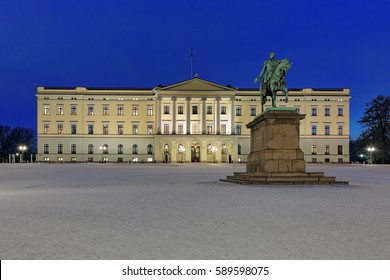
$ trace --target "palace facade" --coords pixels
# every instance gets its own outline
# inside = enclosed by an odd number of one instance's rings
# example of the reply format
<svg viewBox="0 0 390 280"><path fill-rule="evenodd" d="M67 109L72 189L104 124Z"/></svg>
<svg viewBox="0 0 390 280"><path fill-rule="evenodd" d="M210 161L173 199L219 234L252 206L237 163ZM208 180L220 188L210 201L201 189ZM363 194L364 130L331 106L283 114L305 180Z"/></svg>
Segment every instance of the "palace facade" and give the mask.
<svg viewBox="0 0 390 280"><path fill-rule="evenodd" d="M81 87L37 87L37 103L38 161L43 162L206 162L246 162L250 149L250 132L245 126L261 112L261 99L257 88L244 88L240 89L211 82L197 77L168 86L158 86L151 88L103 88ZM300 144L307 162L319 162L340 163L349 162L349 138L350 90L346 88L328 89L304 88L300 89L289 89L289 102L285 104L283 95L277 95L277 107L295 107L298 112L306 115L300 126ZM271 105L268 101L266 107Z"/></svg>

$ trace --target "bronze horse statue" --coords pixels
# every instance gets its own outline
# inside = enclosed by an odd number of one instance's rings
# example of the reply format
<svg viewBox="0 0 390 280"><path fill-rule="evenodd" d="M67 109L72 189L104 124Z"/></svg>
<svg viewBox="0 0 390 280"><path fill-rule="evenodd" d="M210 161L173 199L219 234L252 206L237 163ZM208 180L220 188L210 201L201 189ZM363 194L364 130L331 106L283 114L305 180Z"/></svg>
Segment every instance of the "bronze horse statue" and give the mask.
<svg viewBox="0 0 390 280"><path fill-rule="evenodd" d="M276 60L274 59L275 53L271 52L269 60L265 62L262 70L259 76L255 78L255 83L259 82L262 78L262 82L259 89L261 95L262 113L264 110L264 105L267 100L267 96L270 96L272 101L272 107L276 107L276 95L278 91L282 91L285 96L285 102L288 103L288 90L286 86L285 76L291 66L291 65L288 59Z"/></svg>

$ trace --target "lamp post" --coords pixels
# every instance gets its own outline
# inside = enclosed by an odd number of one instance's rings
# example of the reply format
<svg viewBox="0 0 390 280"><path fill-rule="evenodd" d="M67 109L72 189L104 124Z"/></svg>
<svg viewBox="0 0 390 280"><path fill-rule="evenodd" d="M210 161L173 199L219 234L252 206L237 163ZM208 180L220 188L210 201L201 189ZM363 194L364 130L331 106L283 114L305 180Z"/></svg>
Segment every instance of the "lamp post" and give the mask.
<svg viewBox="0 0 390 280"><path fill-rule="evenodd" d="M27 149L27 146L23 145L21 145L17 148L21 151L20 157L21 155L20 162L21 164L23 160L23 158L24 151L28 150Z"/></svg>
<svg viewBox="0 0 390 280"><path fill-rule="evenodd" d="M214 159L214 163L216 163L216 152L218 149L214 146L212 146L211 150L213 154Z"/></svg>
<svg viewBox="0 0 390 280"><path fill-rule="evenodd" d="M104 153L107 148L108 147L104 146L99 148L101 151L102 149L102 163L104 163Z"/></svg>
<svg viewBox="0 0 390 280"><path fill-rule="evenodd" d="M373 164L373 160L372 155L375 150L375 147L368 147L367 150L369 151L370 155L370 163Z"/></svg>

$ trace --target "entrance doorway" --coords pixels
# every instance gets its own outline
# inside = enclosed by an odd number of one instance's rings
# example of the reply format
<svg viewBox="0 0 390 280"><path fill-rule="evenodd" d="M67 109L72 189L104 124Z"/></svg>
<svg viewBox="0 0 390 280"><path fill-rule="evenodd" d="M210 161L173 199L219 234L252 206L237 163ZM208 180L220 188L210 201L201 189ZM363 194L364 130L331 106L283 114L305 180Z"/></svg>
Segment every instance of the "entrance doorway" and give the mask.
<svg viewBox="0 0 390 280"><path fill-rule="evenodd" d="M198 143L194 142L191 147L191 162L200 162L200 147Z"/></svg>

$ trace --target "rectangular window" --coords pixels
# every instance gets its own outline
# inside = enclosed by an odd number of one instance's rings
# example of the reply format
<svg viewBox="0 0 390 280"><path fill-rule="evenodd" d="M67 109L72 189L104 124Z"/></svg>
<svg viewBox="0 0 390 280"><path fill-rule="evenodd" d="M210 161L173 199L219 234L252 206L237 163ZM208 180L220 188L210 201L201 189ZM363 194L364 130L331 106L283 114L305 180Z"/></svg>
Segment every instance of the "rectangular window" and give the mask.
<svg viewBox="0 0 390 280"><path fill-rule="evenodd" d="M109 106L107 105L103 105L102 108L103 112L103 116L108 116L109 114Z"/></svg>
<svg viewBox="0 0 390 280"><path fill-rule="evenodd" d="M338 125L338 135L343 135L343 125Z"/></svg>
<svg viewBox="0 0 390 280"><path fill-rule="evenodd" d="M88 115L92 115L90 116L94 115L94 106L92 105L88 105Z"/></svg>
<svg viewBox="0 0 390 280"><path fill-rule="evenodd" d="M56 153L60 154L63 154L63 144L58 144L58 152Z"/></svg>
<svg viewBox="0 0 390 280"><path fill-rule="evenodd" d="M226 105L221 105L221 115L226 115Z"/></svg>
<svg viewBox="0 0 390 280"><path fill-rule="evenodd" d="M57 105L57 115L64 115L64 106L62 105Z"/></svg>
<svg viewBox="0 0 390 280"><path fill-rule="evenodd" d="M316 155L317 153L317 146L316 145L312 145L311 148L311 153L312 155Z"/></svg>
<svg viewBox="0 0 390 280"><path fill-rule="evenodd" d="M118 105L117 108L117 116L124 116L124 106L122 105Z"/></svg>
<svg viewBox="0 0 390 280"><path fill-rule="evenodd" d="M324 151L325 155L329 155L330 153L330 145L325 145L325 147Z"/></svg>
<svg viewBox="0 0 390 280"><path fill-rule="evenodd" d="M138 124L132 124L132 133L133 135L137 135L138 133Z"/></svg>
<svg viewBox="0 0 390 280"><path fill-rule="evenodd" d="M342 107L338 107L338 116L344 116L344 108Z"/></svg>
<svg viewBox="0 0 390 280"><path fill-rule="evenodd" d="M312 106L311 109L311 116L317 116L317 107L316 106Z"/></svg>
<svg viewBox="0 0 390 280"><path fill-rule="evenodd" d="M183 125L184 124L180 123L178 125L178 134L183 134L184 128L183 130Z"/></svg>
<svg viewBox="0 0 390 280"><path fill-rule="evenodd" d="M154 107L152 106L147 106L147 116L153 116L154 114Z"/></svg>
<svg viewBox="0 0 390 280"><path fill-rule="evenodd" d="M328 106L327 105L324 109L324 115L326 116L330 116L330 107Z"/></svg>
<svg viewBox="0 0 390 280"><path fill-rule="evenodd" d="M71 115L77 115L77 106L75 105L71 105Z"/></svg>
<svg viewBox="0 0 390 280"><path fill-rule="evenodd" d="M317 125L312 125L311 128L311 134L313 135L317 135Z"/></svg>
<svg viewBox="0 0 390 280"><path fill-rule="evenodd" d="M206 134L212 134L212 123L207 123L206 128Z"/></svg>
<svg viewBox="0 0 390 280"><path fill-rule="evenodd" d="M132 116L138 116L139 114L139 106L137 105L133 105L132 108Z"/></svg>
<svg viewBox="0 0 390 280"><path fill-rule="evenodd" d="M343 145L338 145L338 155L342 155L343 153Z"/></svg>
<svg viewBox="0 0 390 280"><path fill-rule="evenodd" d="M236 133L237 135L241 135L241 124L236 124Z"/></svg>
<svg viewBox="0 0 390 280"><path fill-rule="evenodd" d="M221 124L221 134L226 134L226 124Z"/></svg>
<svg viewBox="0 0 390 280"><path fill-rule="evenodd" d="M242 114L242 110L241 106L236 106L236 116L241 116Z"/></svg>
<svg viewBox="0 0 390 280"><path fill-rule="evenodd" d="M151 124L147 124L147 134L151 135L152 133L153 135L153 125Z"/></svg>
<svg viewBox="0 0 390 280"><path fill-rule="evenodd" d="M44 105L43 112L44 115L50 115L50 106L48 105Z"/></svg>
<svg viewBox="0 0 390 280"><path fill-rule="evenodd" d="M184 114L184 106L182 105L178 105L178 114Z"/></svg>
<svg viewBox="0 0 390 280"><path fill-rule="evenodd" d="M76 134L77 132L77 125L75 124L71 124L71 134Z"/></svg>
<svg viewBox="0 0 390 280"><path fill-rule="evenodd" d="M169 105L164 105L164 114L169 114L169 113L170 109L169 111L170 107Z"/></svg>
<svg viewBox="0 0 390 280"><path fill-rule="evenodd" d="M163 129L164 134L169 134L169 124L164 124L164 131Z"/></svg>
<svg viewBox="0 0 390 280"><path fill-rule="evenodd" d="M207 115L211 115L212 113L212 105L207 105L206 109Z"/></svg>
<svg viewBox="0 0 390 280"><path fill-rule="evenodd" d="M325 131L325 135L330 135L330 125L325 125L324 129Z"/></svg>
<svg viewBox="0 0 390 280"><path fill-rule="evenodd" d="M44 154L49 154L49 144L44 144Z"/></svg>
<svg viewBox="0 0 390 280"><path fill-rule="evenodd" d="M119 124L117 125L118 135L123 135L124 125L123 124Z"/></svg>
<svg viewBox="0 0 390 280"><path fill-rule="evenodd" d="M198 106L196 105L192 105L192 114L197 115L198 113Z"/></svg>
<svg viewBox="0 0 390 280"><path fill-rule="evenodd" d="M198 134L199 133L198 124L199 123L192 123L192 134Z"/></svg>
<svg viewBox="0 0 390 280"><path fill-rule="evenodd" d="M63 134L63 124L62 123L58 123L57 126L57 134Z"/></svg>
<svg viewBox="0 0 390 280"><path fill-rule="evenodd" d="M109 125L108 124L104 124L102 125L103 129L103 133L104 135L108 135L109 133Z"/></svg>
<svg viewBox="0 0 390 280"><path fill-rule="evenodd" d="M88 134L94 134L94 125L92 124L88 124Z"/></svg>
<svg viewBox="0 0 390 280"><path fill-rule="evenodd" d="M298 106L295 107L297 113L300 114L300 107Z"/></svg>
<svg viewBox="0 0 390 280"><path fill-rule="evenodd" d="M255 106L251 106L250 109L250 115L252 116L256 116L256 107Z"/></svg>
<svg viewBox="0 0 390 280"><path fill-rule="evenodd" d="M43 133L45 134L49 134L50 130L50 125L47 123L44 124Z"/></svg>
<svg viewBox="0 0 390 280"><path fill-rule="evenodd" d="M71 154L76 154L77 152L77 148L76 144L71 144Z"/></svg>

